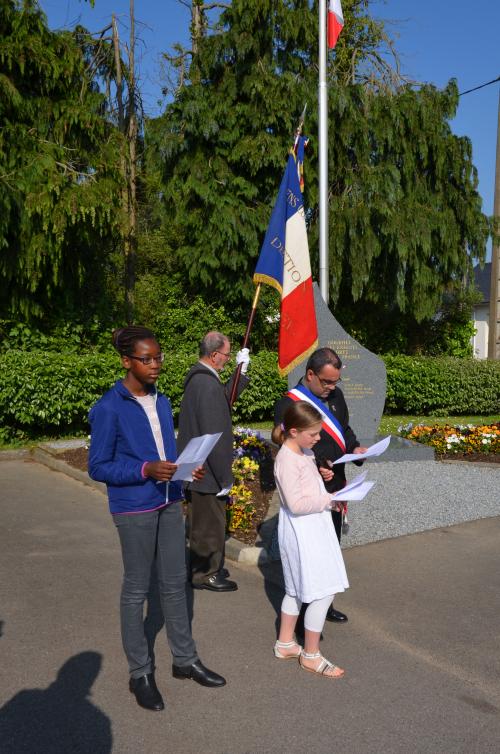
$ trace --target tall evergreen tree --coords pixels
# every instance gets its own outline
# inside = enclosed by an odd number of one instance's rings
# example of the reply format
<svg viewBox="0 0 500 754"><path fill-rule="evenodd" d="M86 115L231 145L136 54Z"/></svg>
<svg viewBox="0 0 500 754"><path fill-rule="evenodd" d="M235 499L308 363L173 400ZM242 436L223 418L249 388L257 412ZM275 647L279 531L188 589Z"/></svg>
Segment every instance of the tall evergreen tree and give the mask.
<svg viewBox="0 0 500 754"><path fill-rule="evenodd" d="M441 91L432 86L415 87L393 74L382 51L388 42L382 25L369 17L367 0L344 0L345 27L330 65L329 123L330 225L330 287L332 307L342 321L340 307L359 300L409 313L418 320L435 313L444 290L459 284L470 269L472 257L483 259L490 222L482 213L469 139L453 135L449 125L459 101L454 81ZM198 39L188 76L162 117L148 126L150 157L160 167L163 225L182 270L195 289L221 295L235 303L251 296L251 277L299 114L306 102L309 106L305 132L312 137L306 164L306 201L313 269L317 266L317 3L304 0L233 0L214 32Z"/></svg>
<svg viewBox="0 0 500 754"><path fill-rule="evenodd" d="M108 260L107 255L115 237L120 183L117 132L106 113L104 96L98 92L96 77L112 58L111 47L105 55L94 56L88 35L81 28L75 32L50 32L45 17L34 0L4 0L0 8L0 311L4 316L41 317L63 306L89 307L102 289L102 279Z"/></svg>

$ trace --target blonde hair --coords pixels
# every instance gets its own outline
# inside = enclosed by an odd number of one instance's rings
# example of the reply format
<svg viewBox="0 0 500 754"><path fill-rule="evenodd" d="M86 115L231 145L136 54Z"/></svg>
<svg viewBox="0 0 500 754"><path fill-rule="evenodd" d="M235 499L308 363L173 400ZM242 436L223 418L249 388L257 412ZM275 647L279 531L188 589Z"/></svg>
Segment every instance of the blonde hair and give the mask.
<svg viewBox="0 0 500 754"><path fill-rule="evenodd" d="M293 428L299 431L303 431L317 424L322 422L322 416L316 408L306 401L294 401L287 409L284 414L282 424L273 428L271 438L274 443L281 445L289 435L290 430Z"/></svg>

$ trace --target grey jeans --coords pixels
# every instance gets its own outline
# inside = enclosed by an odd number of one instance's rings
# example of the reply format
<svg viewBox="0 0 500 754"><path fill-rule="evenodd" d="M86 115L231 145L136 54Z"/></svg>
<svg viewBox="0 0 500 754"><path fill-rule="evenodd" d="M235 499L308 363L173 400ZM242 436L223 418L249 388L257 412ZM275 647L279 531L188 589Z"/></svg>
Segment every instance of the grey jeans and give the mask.
<svg viewBox="0 0 500 754"><path fill-rule="evenodd" d="M124 570L124 574L120 605L122 641L132 677L137 678L154 670L144 626L143 608L150 586L152 567L156 568L161 605L165 622L167 637L175 666L189 666L198 658L190 627L186 591L185 536L181 504L177 502L159 510L135 514L114 514L113 518L120 540Z"/></svg>

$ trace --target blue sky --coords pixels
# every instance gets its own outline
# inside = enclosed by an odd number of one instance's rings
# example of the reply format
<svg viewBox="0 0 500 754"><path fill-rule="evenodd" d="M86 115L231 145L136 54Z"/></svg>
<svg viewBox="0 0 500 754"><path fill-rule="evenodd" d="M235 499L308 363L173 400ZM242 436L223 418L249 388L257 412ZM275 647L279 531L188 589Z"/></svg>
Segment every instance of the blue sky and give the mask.
<svg viewBox="0 0 500 754"><path fill-rule="evenodd" d="M461 92L500 76L500 46L498 39L500 24L500 2L496 0L422 0L418 2L407 0L372 0L371 9L373 15L395 22L389 28L396 41L404 72L416 80L430 82L442 88L452 76L456 78ZM151 115L157 113L161 96L160 53L168 50L174 42L186 40L188 34L189 12L178 0L135 0L137 32L142 41L138 49L139 67L146 112ZM472 139L474 162L479 172L479 187L483 200L483 211L492 215L493 203L499 83L461 97L457 115L451 124L455 133L468 136ZM72 27L78 21L91 30L101 29L108 23L112 11L122 20L121 34L126 38L129 0L95 0L95 8L82 0L41 0L41 6L47 14L51 28Z"/></svg>

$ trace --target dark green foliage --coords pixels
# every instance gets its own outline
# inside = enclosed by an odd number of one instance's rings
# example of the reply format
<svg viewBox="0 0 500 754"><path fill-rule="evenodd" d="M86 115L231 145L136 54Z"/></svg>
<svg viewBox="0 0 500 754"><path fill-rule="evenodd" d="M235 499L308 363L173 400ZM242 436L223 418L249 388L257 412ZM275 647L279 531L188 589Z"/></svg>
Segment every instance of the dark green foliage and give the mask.
<svg viewBox="0 0 500 754"><path fill-rule="evenodd" d="M417 322L435 315L444 292L460 288L465 277L471 278L473 258L483 259L490 226L488 219L481 212L481 199L477 190L477 172L473 165L471 142L466 138L453 135L448 122L455 114L459 96L454 80L442 92L429 85L416 90L406 86L395 93L376 93L364 87L350 87L349 93L334 89L331 98L331 120L335 138L331 145L332 184L330 210L330 255L331 291L334 302L341 300L345 306L362 298L386 309L409 313Z"/></svg>
<svg viewBox="0 0 500 754"><path fill-rule="evenodd" d="M208 330L220 330L233 341L236 347L241 340L244 333L244 324L237 324L223 303L210 303L199 296L188 296L180 281L165 274L147 273L141 276L136 286L136 299L137 321L146 323L155 333L167 353L197 353L199 343Z"/></svg>
<svg viewBox="0 0 500 754"><path fill-rule="evenodd" d="M0 320L0 351L21 350L26 352L33 351L40 351L62 353L85 353L89 351L109 351L111 336L109 331L103 331L103 323L96 317L90 318L83 324L67 317L58 322L43 322L43 328L13 320Z"/></svg>
<svg viewBox="0 0 500 754"><path fill-rule="evenodd" d="M68 307L83 310L96 305L92 300L102 297L106 275L110 275L109 250L116 230L119 187L117 133L106 117L104 97L98 92L94 77L97 71L90 61L86 33L81 29L74 33L49 31L45 17L34 0L4 0L0 7L0 253L0 316L39 317Z"/></svg>
<svg viewBox="0 0 500 754"><path fill-rule="evenodd" d="M374 352L381 354L412 354L426 356L445 355L466 358L472 357L472 338L474 334L474 326L472 315L474 304L478 302L478 293L470 291L445 296L436 316L418 322L413 314L409 311L402 313L395 307L388 307L364 301L353 303L340 302L336 314L343 327L357 340Z"/></svg>
<svg viewBox="0 0 500 754"><path fill-rule="evenodd" d="M175 251L176 263L197 293L223 296L237 307L252 294L251 279L298 117L306 101L308 105L305 132L312 137L305 168L310 247L313 269L317 274L317 47L316 4L312 11L307 0L233 0L214 33L201 39L186 82L162 118L148 124L147 141L151 164L159 165L163 204L162 225ZM370 61L383 42L383 28L368 16L366 0L344 1L346 24L330 68L330 289L333 312L360 300L397 313L406 312L417 322L435 315L444 291L459 285L470 269L472 257L483 259L490 223L482 213L469 139L453 135L448 122L455 114L459 95L454 81L441 91L427 84L419 89L372 75Z"/></svg>
<svg viewBox="0 0 500 754"><path fill-rule="evenodd" d="M252 357L250 372L251 381L249 385L236 402L233 411L234 421L272 421L274 416L274 404L288 389L286 379L281 378L277 371L277 356L275 352L260 351L260 353Z"/></svg>

